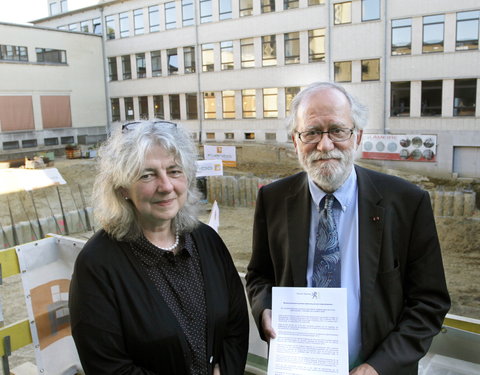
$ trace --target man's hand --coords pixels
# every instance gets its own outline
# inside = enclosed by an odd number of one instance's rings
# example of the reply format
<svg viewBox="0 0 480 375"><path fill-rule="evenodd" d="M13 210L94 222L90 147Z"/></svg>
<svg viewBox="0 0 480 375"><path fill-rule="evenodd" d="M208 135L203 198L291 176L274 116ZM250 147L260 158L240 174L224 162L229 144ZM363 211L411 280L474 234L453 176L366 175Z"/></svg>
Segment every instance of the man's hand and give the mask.
<svg viewBox="0 0 480 375"><path fill-rule="evenodd" d="M270 309L264 309L262 313L262 318L261 322L264 335L267 341L268 342L276 337L276 333L272 327L272 310Z"/></svg>
<svg viewBox="0 0 480 375"><path fill-rule="evenodd" d="M213 375L221 375L219 364L216 364L213 371Z"/></svg>
<svg viewBox="0 0 480 375"><path fill-rule="evenodd" d="M373 367L366 363L363 364L353 369L349 374L350 375L378 375L378 373Z"/></svg>

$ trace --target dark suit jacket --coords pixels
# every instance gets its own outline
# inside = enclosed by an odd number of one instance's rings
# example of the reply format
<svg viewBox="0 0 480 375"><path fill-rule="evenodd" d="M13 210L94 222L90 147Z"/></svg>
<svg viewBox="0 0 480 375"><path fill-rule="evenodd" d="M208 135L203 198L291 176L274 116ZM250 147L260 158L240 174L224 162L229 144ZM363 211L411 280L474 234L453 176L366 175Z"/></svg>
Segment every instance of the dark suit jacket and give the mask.
<svg viewBox="0 0 480 375"><path fill-rule="evenodd" d="M77 258L71 284L69 304L70 308L72 332L85 373L95 375L121 374L136 375L189 375L190 350L185 336L177 320L159 292L141 268L139 261L132 253L128 243L113 240L103 231L99 231L89 240ZM241 281L226 247L216 232L202 223L192 234L200 256L201 267L204 279L207 309L207 358L211 358L208 374L212 373L212 365L219 362L222 374L243 375L248 351L248 315L245 295Z"/></svg>
<svg viewBox="0 0 480 375"><path fill-rule="evenodd" d="M450 304L444 274L440 248L428 193L401 179L355 166L358 180L359 256L361 304L362 357L382 375L407 374L416 374L419 359L427 352L433 336L438 333ZM262 310L271 307L271 286L305 287L310 223L310 196L306 174L302 172L262 187L258 193L253 234L253 250L246 277L248 294L254 316L261 335L260 322Z"/></svg>

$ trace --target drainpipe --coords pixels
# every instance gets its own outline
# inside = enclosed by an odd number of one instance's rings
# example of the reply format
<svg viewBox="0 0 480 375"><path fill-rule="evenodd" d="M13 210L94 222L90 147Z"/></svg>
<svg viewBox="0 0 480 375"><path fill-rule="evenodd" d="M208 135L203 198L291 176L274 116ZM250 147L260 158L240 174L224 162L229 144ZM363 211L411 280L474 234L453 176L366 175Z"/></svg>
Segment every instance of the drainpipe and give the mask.
<svg viewBox="0 0 480 375"><path fill-rule="evenodd" d="M384 109L383 128L383 133L386 134L388 130L387 125L389 117L389 103L387 103L388 90L387 73L388 64L387 63L387 58L389 58L389 53L387 41L388 41L389 24L387 6L388 8L388 0L384 0L384 46L383 67L384 101L383 105Z"/></svg>
<svg viewBox="0 0 480 375"><path fill-rule="evenodd" d="M328 81L332 83L332 68L333 70L332 62L332 58L331 54L332 46L331 48L332 42L332 29L333 31L332 22L332 6L331 1L327 1L327 44L328 42L327 55L326 59L328 70Z"/></svg>
<svg viewBox="0 0 480 375"><path fill-rule="evenodd" d="M195 67L197 79L197 102L199 110L198 113L199 128L198 137L198 141L200 145L203 143L202 135L203 129L203 100L201 92L201 81L200 64L198 64L200 61L200 50L198 30L198 22L196 2L194 0L194 7L195 7L194 11L195 33Z"/></svg>
<svg viewBox="0 0 480 375"><path fill-rule="evenodd" d="M100 15L102 27L102 56L104 72L104 82L105 92L106 108L107 122L106 129L107 135L111 135L111 108L109 94L108 76L109 76L108 72L108 68L106 60L106 53L105 49L106 37L106 29L104 21L104 8L102 5L100 8Z"/></svg>

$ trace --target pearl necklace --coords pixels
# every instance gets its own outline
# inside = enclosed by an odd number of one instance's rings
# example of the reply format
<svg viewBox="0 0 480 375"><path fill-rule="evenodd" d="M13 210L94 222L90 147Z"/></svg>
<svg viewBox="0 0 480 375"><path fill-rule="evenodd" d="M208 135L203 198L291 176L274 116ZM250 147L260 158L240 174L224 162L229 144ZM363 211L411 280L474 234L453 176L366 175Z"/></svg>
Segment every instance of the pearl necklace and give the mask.
<svg viewBox="0 0 480 375"><path fill-rule="evenodd" d="M177 247L179 243L179 236L178 231L176 231L175 240L174 244L166 248L165 248L158 246L157 247L162 250L167 251L171 251Z"/></svg>

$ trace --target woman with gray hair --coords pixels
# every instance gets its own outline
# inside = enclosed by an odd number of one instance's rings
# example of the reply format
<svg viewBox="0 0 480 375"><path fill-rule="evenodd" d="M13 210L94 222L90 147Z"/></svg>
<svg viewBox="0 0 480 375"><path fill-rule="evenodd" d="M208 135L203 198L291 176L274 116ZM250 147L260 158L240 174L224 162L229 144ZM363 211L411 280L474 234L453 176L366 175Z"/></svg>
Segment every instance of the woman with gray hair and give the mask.
<svg viewBox="0 0 480 375"><path fill-rule="evenodd" d="M243 374L248 350L248 317L243 287L230 255L223 242L214 230L197 220L196 215L199 195L196 189L196 149L188 133L173 123L163 121L147 122L143 121L126 124L109 138L99 151L99 170L93 193L96 219L102 228L86 244L77 258L70 288L70 309L72 333L86 375L126 374L133 375L166 374L170 375Z"/></svg>

